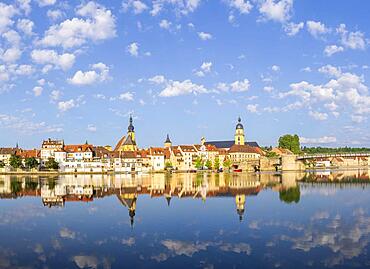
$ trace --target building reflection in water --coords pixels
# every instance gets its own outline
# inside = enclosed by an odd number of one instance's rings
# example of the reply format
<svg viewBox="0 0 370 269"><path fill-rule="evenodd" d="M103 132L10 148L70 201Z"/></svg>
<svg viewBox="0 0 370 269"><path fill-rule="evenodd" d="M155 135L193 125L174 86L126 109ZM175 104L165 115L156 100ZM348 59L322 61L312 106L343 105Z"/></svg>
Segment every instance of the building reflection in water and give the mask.
<svg viewBox="0 0 370 269"><path fill-rule="evenodd" d="M165 198L167 205L170 206L172 197L200 199L204 202L208 199L215 197L235 197L235 209L240 221L244 218L247 197L257 195L263 189L268 188L278 192L281 201L288 203L298 203L300 198L300 191L308 186L319 186L323 185L337 187L337 185L349 187L360 184L364 186L369 183L369 170L348 170L346 171L322 171L310 173L257 174L230 174L226 173L198 174L157 174L136 176L126 175L64 175L57 177L0 175L0 199L12 199L24 196L33 196L40 197L44 206L49 207L64 207L66 202L88 202L108 196L116 196L122 205L127 208L131 224L133 228L137 202L140 195L148 195L153 198Z"/></svg>

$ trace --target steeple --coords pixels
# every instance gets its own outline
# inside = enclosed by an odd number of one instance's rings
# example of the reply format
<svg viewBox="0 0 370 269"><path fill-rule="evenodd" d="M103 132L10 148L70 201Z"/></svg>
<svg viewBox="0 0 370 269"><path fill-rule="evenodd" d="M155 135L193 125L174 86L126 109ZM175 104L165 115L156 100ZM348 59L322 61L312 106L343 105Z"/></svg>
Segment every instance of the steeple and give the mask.
<svg viewBox="0 0 370 269"><path fill-rule="evenodd" d="M130 114L129 122L128 131L129 132L134 132L134 128L133 123L132 114Z"/></svg>
<svg viewBox="0 0 370 269"><path fill-rule="evenodd" d="M168 133L165 141L164 144L165 149L166 148L170 148L172 146L172 142L169 137L169 135Z"/></svg>
<svg viewBox="0 0 370 269"><path fill-rule="evenodd" d="M239 115L238 120L238 122L236 126L235 135L235 142L233 142L237 145L244 145L245 143L244 128L242 122L241 124L241 119Z"/></svg>

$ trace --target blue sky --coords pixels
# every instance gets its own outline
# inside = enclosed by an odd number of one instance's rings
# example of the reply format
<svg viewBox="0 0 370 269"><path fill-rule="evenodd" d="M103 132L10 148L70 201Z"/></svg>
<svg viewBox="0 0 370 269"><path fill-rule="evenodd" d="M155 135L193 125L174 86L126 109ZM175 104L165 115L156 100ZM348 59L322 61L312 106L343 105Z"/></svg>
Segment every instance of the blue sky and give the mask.
<svg viewBox="0 0 370 269"><path fill-rule="evenodd" d="M127 130L128 114L133 113L139 146L162 145L168 132L175 144L199 142L203 135L209 140L233 138L235 124L238 116L242 118L248 140L256 141L263 145L275 145L279 136L286 133L297 133L305 145L348 146L370 146L369 124L370 106L369 82L370 68L369 46L370 36L368 32L370 3L364 1L224 0L203 0L109 1L93 1L19 0L17 1L0 1L0 146L11 146L18 142L23 147L39 147L43 138L64 138L66 143L83 143L86 139L93 144L114 144Z"/></svg>

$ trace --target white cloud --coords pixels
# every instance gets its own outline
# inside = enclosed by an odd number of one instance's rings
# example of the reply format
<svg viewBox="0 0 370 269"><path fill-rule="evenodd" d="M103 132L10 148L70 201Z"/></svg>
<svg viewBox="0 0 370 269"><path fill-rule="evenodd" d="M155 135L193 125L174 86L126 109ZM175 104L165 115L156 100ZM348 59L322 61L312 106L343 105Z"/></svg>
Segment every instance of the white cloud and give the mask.
<svg viewBox="0 0 370 269"><path fill-rule="evenodd" d="M319 36L330 32L330 29L326 27L323 23L314 21L307 21L306 23L307 29L310 34L316 38L319 37Z"/></svg>
<svg viewBox="0 0 370 269"><path fill-rule="evenodd" d="M172 24L172 23L165 19L163 19L159 24L160 28L162 28L168 30L169 30Z"/></svg>
<svg viewBox="0 0 370 269"><path fill-rule="evenodd" d="M97 257L93 256L80 255L78 256L74 256L73 259L78 268L82 269L83 268L90 268L97 269L99 264Z"/></svg>
<svg viewBox="0 0 370 269"><path fill-rule="evenodd" d="M250 83L248 79L245 79L241 81L235 81L230 84L231 91L236 92L244 92L248 90L250 86Z"/></svg>
<svg viewBox="0 0 370 269"><path fill-rule="evenodd" d="M280 71L280 67L276 65L273 65L271 68L272 71L276 72Z"/></svg>
<svg viewBox="0 0 370 269"><path fill-rule="evenodd" d="M52 102L58 101L60 99L61 93L59 90L53 90L50 95L51 96L49 96Z"/></svg>
<svg viewBox="0 0 370 269"><path fill-rule="evenodd" d="M365 121L366 119L367 118L361 115L352 115L351 118L352 121L356 123L361 123Z"/></svg>
<svg viewBox="0 0 370 269"><path fill-rule="evenodd" d="M35 86L37 87L34 87L32 91L34 92L34 96L37 97L41 95L43 91L43 88L39 86Z"/></svg>
<svg viewBox="0 0 370 269"><path fill-rule="evenodd" d="M93 70L92 70L84 72L80 70L75 73L73 77L68 79L68 82L75 85L90 85L94 83L101 82L105 81L109 79L109 67L102 63L98 63L91 66Z"/></svg>
<svg viewBox="0 0 370 269"><path fill-rule="evenodd" d="M337 142L337 138L333 136L322 136L324 137L314 138L310 138L300 137L300 142L303 144L324 144L333 143Z"/></svg>
<svg viewBox="0 0 370 269"><path fill-rule="evenodd" d="M20 65L16 68L15 73L15 74L20 75L27 75L25 76L33 74L35 72L34 68L30 65Z"/></svg>
<svg viewBox="0 0 370 269"><path fill-rule="evenodd" d="M164 76L162 75L155 75L157 76L153 76L153 77L148 79L148 81L152 82L156 84L162 84L166 82L166 80Z"/></svg>
<svg viewBox="0 0 370 269"><path fill-rule="evenodd" d="M304 24L303 22L298 23L288 22L290 23L285 23L283 26L284 31L286 32L288 36L294 36L299 33L299 32L302 28L303 30Z"/></svg>
<svg viewBox="0 0 370 269"><path fill-rule="evenodd" d="M11 63L15 62L20 58L22 53L20 49L16 47L13 47L6 50L5 51L0 57L4 62Z"/></svg>
<svg viewBox="0 0 370 269"><path fill-rule="evenodd" d="M263 1L260 6L259 11L263 17L263 18L267 20L271 20L280 22L284 22L290 19L293 6L293 0L282 0L278 1L274 0L263 0Z"/></svg>
<svg viewBox="0 0 370 269"><path fill-rule="evenodd" d="M13 24L13 22L12 18L17 12L16 8L12 5L8 5L2 2L0 2L0 33L1 33L8 29L7 28Z"/></svg>
<svg viewBox="0 0 370 269"><path fill-rule="evenodd" d="M33 35L33 29L34 25L33 21L32 21L28 19L19 19L17 23L17 28L27 35Z"/></svg>
<svg viewBox="0 0 370 269"><path fill-rule="evenodd" d="M213 62L203 62L201 66L202 72L203 70L206 74L207 73L211 71L212 63Z"/></svg>
<svg viewBox="0 0 370 269"><path fill-rule="evenodd" d="M72 67L75 61L75 56L72 54L68 53L60 54L60 55L54 50L33 50L31 53L31 57L34 62L40 64L51 64L65 71Z"/></svg>
<svg viewBox="0 0 370 269"><path fill-rule="evenodd" d="M274 89L274 87L270 86L264 86L263 90L267 92L272 92Z"/></svg>
<svg viewBox="0 0 370 269"><path fill-rule="evenodd" d="M91 132L96 132L97 131L97 127L94 125L93 124L89 124L87 127L87 130Z"/></svg>
<svg viewBox="0 0 370 269"><path fill-rule="evenodd" d="M322 121L327 119L328 118L328 114L327 113L323 113L316 111L309 111L309 115L316 120Z"/></svg>
<svg viewBox="0 0 370 269"><path fill-rule="evenodd" d="M341 36L341 42L344 47L352 49L357 49L364 50L366 46L366 44L365 37L363 33L358 31L354 32L348 32L346 29L346 25L344 24L340 24L340 25L337 29L337 34L338 32Z"/></svg>
<svg viewBox="0 0 370 269"><path fill-rule="evenodd" d="M247 111L249 111L251 113L257 113L258 111L258 104L248 104L247 107Z"/></svg>
<svg viewBox="0 0 370 269"><path fill-rule="evenodd" d="M153 0L152 3L152 8L150 12L151 16L157 16L166 6L170 6L168 8L172 7L177 15L186 15L190 13L195 11L198 7L201 1L202 0Z"/></svg>
<svg viewBox="0 0 370 269"><path fill-rule="evenodd" d="M40 7L48 6L53 5L56 3L56 0L37 0L38 3Z"/></svg>
<svg viewBox="0 0 370 269"><path fill-rule="evenodd" d="M76 14L87 19L75 18L66 20L57 25L51 26L46 32L40 43L45 46L61 46L66 49L82 45L86 43L90 40L95 41L99 41L111 38L116 36L115 19L111 11L100 5L94 2L88 2L86 5L80 6L76 12Z"/></svg>
<svg viewBox="0 0 370 269"><path fill-rule="evenodd" d="M139 44L135 42L131 43L131 44L127 46L127 51L131 56L138 57L139 53Z"/></svg>
<svg viewBox="0 0 370 269"><path fill-rule="evenodd" d="M65 112L69 110L78 106L75 101L74 99L71 99L67 101L62 101L58 102L58 108L61 112Z"/></svg>
<svg viewBox="0 0 370 269"><path fill-rule="evenodd" d="M235 9L239 11L242 14L248 14L251 10L253 7L253 5L249 2L251 1L241 0L228 0L227 2L230 7Z"/></svg>
<svg viewBox="0 0 370 269"><path fill-rule="evenodd" d="M204 41L212 39L212 35L210 33L202 32L198 32L198 35L200 39Z"/></svg>
<svg viewBox="0 0 370 269"><path fill-rule="evenodd" d="M340 77L342 73L340 67L335 67L331 65L326 65L321 67L317 70L321 73L327 74L331 77Z"/></svg>
<svg viewBox="0 0 370 269"><path fill-rule="evenodd" d="M130 0L126 1L123 1L122 3L122 7L124 12L129 11L127 10L132 9L135 15L136 14L140 14L149 8L148 7L144 2L143 2L139 0Z"/></svg>
<svg viewBox="0 0 370 269"><path fill-rule="evenodd" d="M333 54L338 53L344 51L344 48L341 46L333 45L330 45L326 46L324 50L324 54L328 57L332 56Z"/></svg>
<svg viewBox="0 0 370 269"><path fill-rule="evenodd" d="M189 80L185 80L183 81L169 81L164 89L160 92L159 96L164 97L171 97L190 94L196 94L207 93L208 91L203 85L199 85L194 83Z"/></svg>
<svg viewBox="0 0 370 269"><path fill-rule="evenodd" d="M20 9L24 11L25 15L28 15L31 11L32 7L31 9L31 0L17 0L18 5Z"/></svg>
<svg viewBox="0 0 370 269"><path fill-rule="evenodd" d="M21 39L20 35L15 31L14 30L10 30L2 34L2 38L3 36L7 41L10 44L14 47L18 47L20 43Z"/></svg>
<svg viewBox="0 0 370 269"><path fill-rule="evenodd" d="M20 116L16 116L5 114L0 114L0 127L8 129L12 129L23 134L27 135L31 135L43 133L55 133L63 131L63 129L60 124L59 126L58 124L50 125L44 122L34 122L28 118L27 118Z"/></svg>
<svg viewBox="0 0 370 269"><path fill-rule="evenodd" d="M129 101L133 101L134 99L133 93L129 92L126 92L121 94L120 93L119 98L120 100Z"/></svg>
<svg viewBox="0 0 370 269"><path fill-rule="evenodd" d="M58 9L54 9L56 10L49 10L47 11L47 15L52 21L56 21L64 17L64 13L60 10Z"/></svg>

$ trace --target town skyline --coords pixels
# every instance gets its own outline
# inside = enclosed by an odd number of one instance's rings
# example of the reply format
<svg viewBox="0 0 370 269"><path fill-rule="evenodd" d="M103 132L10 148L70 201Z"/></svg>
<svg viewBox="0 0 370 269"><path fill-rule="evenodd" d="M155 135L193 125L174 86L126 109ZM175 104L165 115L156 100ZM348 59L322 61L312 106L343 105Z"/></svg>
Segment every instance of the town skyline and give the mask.
<svg viewBox="0 0 370 269"><path fill-rule="evenodd" d="M80 143L87 139L95 144L113 143L124 131L129 113L133 113L139 131L137 135L143 146L160 145L168 132L177 143L196 143L202 135L209 139L227 139L232 136L231 127L239 115L244 121L247 136L263 145L274 145L278 137L284 134L299 134L303 145L370 147L369 124L370 102L369 87L370 63L367 13L370 3L363 1L327 1L323 3L288 0L229 0L209 1L127 0L115 2L104 0L93 1L61 2L53 0L17 1L8 0L0 3L0 13L4 19L0 23L0 146L14 145L17 141L24 147L34 147L46 137L62 138L71 143Z"/></svg>

